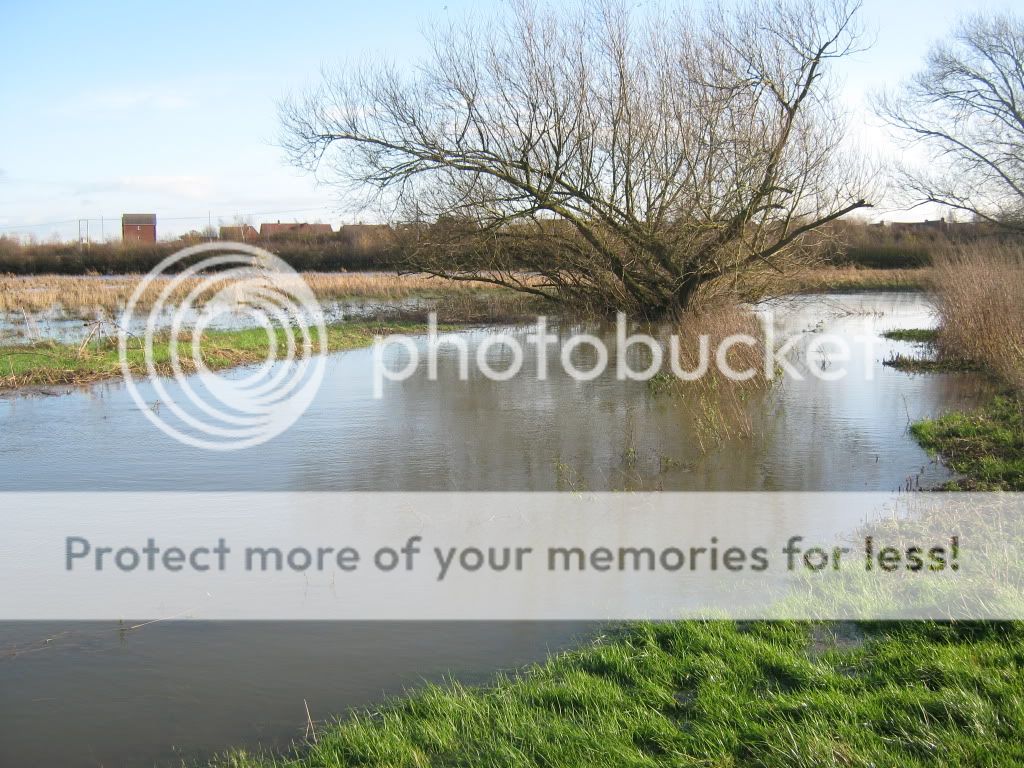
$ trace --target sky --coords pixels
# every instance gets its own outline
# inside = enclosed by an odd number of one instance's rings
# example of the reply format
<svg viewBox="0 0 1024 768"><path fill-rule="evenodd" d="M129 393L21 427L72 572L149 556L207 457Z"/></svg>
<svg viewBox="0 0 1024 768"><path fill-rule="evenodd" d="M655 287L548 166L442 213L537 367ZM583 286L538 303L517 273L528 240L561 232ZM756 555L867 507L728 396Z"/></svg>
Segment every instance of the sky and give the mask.
<svg viewBox="0 0 1024 768"><path fill-rule="evenodd" d="M431 22L499 6L500 0L406 0L213 3L91 3L0 0L4 44L0 48L0 235L30 235L39 240L76 239L87 225L91 240L119 238L119 218L123 212L156 212L160 238L243 219L258 225L262 221L323 221L336 225L360 220L336 191L289 166L275 141L278 134L277 105L282 97L316 83L322 66L379 55L410 64L425 50L421 30ZM947 35L965 10L1011 10L1014 2L983 0L970 5L952 0L864 0L860 18L875 40L872 48L841 63L837 71L843 82L841 97L850 111L851 127L864 144L886 157L900 152L866 106L867 94L888 85L894 86L920 68L929 44ZM893 211L884 200L871 219L914 220L939 214L935 210Z"/></svg>

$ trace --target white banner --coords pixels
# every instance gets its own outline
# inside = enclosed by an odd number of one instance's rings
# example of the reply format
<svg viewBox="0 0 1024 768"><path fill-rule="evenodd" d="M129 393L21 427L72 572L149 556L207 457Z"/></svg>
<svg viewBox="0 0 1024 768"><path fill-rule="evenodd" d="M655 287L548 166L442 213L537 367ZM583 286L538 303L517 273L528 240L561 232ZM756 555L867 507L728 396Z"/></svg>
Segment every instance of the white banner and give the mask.
<svg viewBox="0 0 1024 768"><path fill-rule="evenodd" d="M767 493L0 493L0 620L313 619L590 620L718 617L740 619L1024 618L1020 545L1024 494Z"/></svg>

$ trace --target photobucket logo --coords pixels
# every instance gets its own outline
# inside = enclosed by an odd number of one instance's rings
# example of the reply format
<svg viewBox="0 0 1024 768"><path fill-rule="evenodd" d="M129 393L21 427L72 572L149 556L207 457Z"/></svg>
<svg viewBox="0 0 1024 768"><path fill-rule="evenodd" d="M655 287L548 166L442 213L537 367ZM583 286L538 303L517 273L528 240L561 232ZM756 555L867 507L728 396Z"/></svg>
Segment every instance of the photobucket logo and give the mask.
<svg viewBox="0 0 1024 768"><path fill-rule="evenodd" d="M406 381L421 370L421 358L425 358L427 379L438 381L438 349L453 346L457 356L460 380L469 380L471 364L487 380L505 382L520 374L530 354L535 362L530 376L547 381L551 367L558 364L570 379L589 382L605 374L613 364L617 380L647 381L667 373L682 381L693 382L715 372L735 382L744 382L759 376L768 381L782 377L803 381L808 375L823 381L838 381L849 374L846 364L853 358L851 343L865 347L864 359L871 360L877 337L871 333L852 336L801 333L776 339L773 316L767 312L760 316L761 336L735 332L716 342L708 333L697 336L696 362L684 365L683 342L674 332L666 339L631 331L625 313L617 314L612 349L604 338L588 333L573 333L564 338L549 330L547 318L540 316L523 340L523 334L493 333L486 335L471 352L469 338L463 334L438 334L436 314L430 314L425 347L413 337L400 334L375 337L373 360L373 397L382 399L386 382ZM499 347L505 351L502 367L495 367L492 357ZM732 354L746 347L745 364L736 366ZM579 351L587 352L588 362L582 366L576 359ZM865 379L873 379L873 367L864 366ZM758 352L756 364L750 362L750 350ZM388 356L391 348L404 354ZM632 350L643 350L644 355L631 354Z"/></svg>
<svg viewBox="0 0 1024 768"><path fill-rule="evenodd" d="M216 451L242 450L268 441L290 427L308 407L323 381L328 337L317 299L301 276L275 254L244 243L208 243L183 249L163 260L140 281L127 305L119 327L119 361L131 397L149 420L167 434L186 445ZM264 351L262 362L240 372L218 374L208 366L206 355L238 354L219 349L211 332L223 320L231 327L252 327L260 331L249 348ZM144 394L135 376L142 365L151 391ZM141 338L134 331L140 325L135 313L149 305ZM173 390L168 388L168 373L174 380Z"/></svg>

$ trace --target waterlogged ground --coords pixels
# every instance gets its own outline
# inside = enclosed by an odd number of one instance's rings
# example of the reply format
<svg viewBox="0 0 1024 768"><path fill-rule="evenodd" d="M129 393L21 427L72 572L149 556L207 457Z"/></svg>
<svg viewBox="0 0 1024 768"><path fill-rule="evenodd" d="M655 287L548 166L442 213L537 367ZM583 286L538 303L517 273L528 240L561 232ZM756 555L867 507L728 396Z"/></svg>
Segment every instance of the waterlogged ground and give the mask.
<svg viewBox="0 0 1024 768"><path fill-rule="evenodd" d="M267 444L245 452L212 454L177 444L151 425L118 382L60 396L10 396L0 402L0 490L610 490L882 490L935 485L949 476L914 443L907 425L925 416L972 406L984 398L988 386L974 374L909 375L881 365L892 352L914 352L912 343L883 340L884 330L934 326L931 308L919 293L803 297L771 307L776 334L839 335L848 339L853 358L798 361L831 371L844 364L850 373L840 381L787 379L749 402L749 436L733 435L706 452L697 446L694 408L644 382L619 381L611 373L591 382L574 381L552 364L548 380L539 382L529 354L521 375L507 382L489 381L473 365L467 382L459 379L455 347L442 347L438 381L429 381L424 368L406 381L385 383L382 398L374 398L373 352L359 349L330 357L326 379L311 407L289 431ZM0 648L25 651L0 658L0 765L116 765L171 761L248 743L282 744L303 732L306 698L317 718L379 701L383 695L448 673L470 682L565 646L591 627L561 624L375 625L202 625L168 622L123 635L113 627L0 625ZM495 346L489 359L499 369L508 351ZM478 330L466 334L471 350L485 335ZM397 368L402 353L390 349L386 360ZM524 342L526 329L511 329Z"/></svg>

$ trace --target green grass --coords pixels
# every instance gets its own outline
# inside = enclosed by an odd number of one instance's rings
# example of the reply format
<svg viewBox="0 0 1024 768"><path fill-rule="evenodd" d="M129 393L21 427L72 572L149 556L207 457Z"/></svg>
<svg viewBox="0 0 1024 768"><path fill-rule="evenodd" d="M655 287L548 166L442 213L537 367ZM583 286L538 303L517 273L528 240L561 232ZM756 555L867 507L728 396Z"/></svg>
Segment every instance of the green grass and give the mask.
<svg viewBox="0 0 1024 768"><path fill-rule="evenodd" d="M597 766L771 766L1007 766L1024 764L1024 630L1017 624L946 625L918 623L867 626L852 643L835 642L827 624L691 622L633 624L594 645L561 655L486 687L430 686L377 710L316 729L316 738L286 758L235 752L215 764L235 768L342 766L460 766L574 768Z"/></svg>
<svg viewBox="0 0 1024 768"><path fill-rule="evenodd" d="M974 412L954 412L935 419L924 420L911 426L912 433L922 446L933 453L937 453L949 468L964 477L948 485L949 489L974 490L1024 490L1024 401L1018 396L996 397L988 406Z"/></svg>
<svg viewBox="0 0 1024 768"><path fill-rule="evenodd" d="M935 329L916 329L895 329L882 333L883 337L891 340L912 342L917 343L935 343L939 332Z"/></svg>
<svg viewBox="0 0 1024 768"><path fill-rule="evenodd" d="M121 376L117 339L109 338L83 345L73 345L45 342L18 346L0 347L0 389L48 385L81 385ZM202 336L201 349L203 360L212 371L242 365L263 362L269 346L266 332L260 328L226 331L208 331ZM426 332L426 324L394 322L351 322L327 326L327 347L330 352L369 346L377 334ZM153 360L158 373L169 375L172 371L170 363L171 341L167 336L153 342ZM134 373L145 373L145 364L141 341L136 339L130 345L127 358ZM191 370L191 341L183 337L179 345L179 353L187 373ZM277 329L279 358L284 354L285 337L283 330Z"/></svg>

